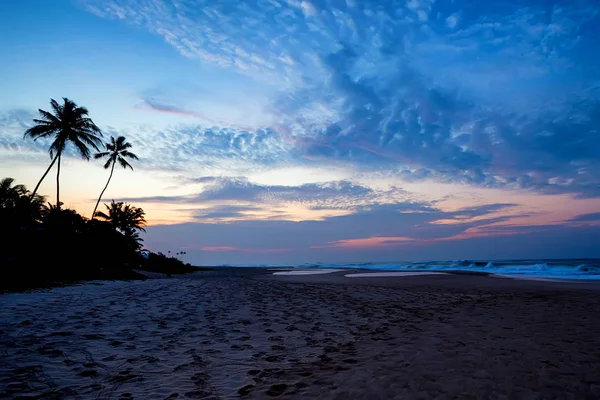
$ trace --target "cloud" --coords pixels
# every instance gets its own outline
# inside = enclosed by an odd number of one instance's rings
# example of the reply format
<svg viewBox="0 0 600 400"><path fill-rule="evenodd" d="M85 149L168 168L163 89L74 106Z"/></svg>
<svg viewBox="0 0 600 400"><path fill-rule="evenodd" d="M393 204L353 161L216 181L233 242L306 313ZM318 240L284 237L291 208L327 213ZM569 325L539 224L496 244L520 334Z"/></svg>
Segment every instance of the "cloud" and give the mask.
<svg viewBox="0 0 600 400"><path fill-rule="evenodd" d="M175 3L161 0L79 0L85 8L103 18L113 18L142 28L160 37L186 57L251 77L276 93L268 110L275 122L272 126L252 130L208 118L177 100L145 99L145 108L200 119L204 124L187 123L158 130L148 127L121 133L143 145L139 168L185 170L201 165L223 170L228 176L264 166L340 163L367 171L387 169L403 180L416 181L426 179L488 187L517 188L549 193L573 193L583 197L600 197L600 135L600 76L597 70L597 57L589 50L600 33L600 8L595 2L587 1L528 4L515 2L500 8L493 4L412 0L400 4L342 3L332 7L319 2L298 1L240 2L235 3L182 0ZM4 148L12 148L15 142L3 142Z"/></svg>
<svg viewBox="0 0 600 400"><path fill-rule="evenodd" d="M579 215L576 217L569 220L569 221L574 222L599 222L600 220L600 212L596 213L591 213Z"/></svg>
<svg viewBox="0 0 600 400"><path fill-rule="evenodd" d="M230 246L205 246L207 247L202 247L201 250L206 251L237 251L238 249L234 247Z"/></svg>
<svg viewBox="0 0 600 400"><path fill-rule="evenodd" d="M201 113L189 111L172 105L164 104L160 102L153 99L143 98L141 108L147 108L155 111L179 115L188 116L212 122L208 117Z"/></svg>
<svg viewBox="0 0 600 400"><path fill-rule="evenodd" d="M571 228L567 225L533 227L514 225L494 225L505 220L494 216L487 211L503 207L483 206L478 214L476 208L465 211L445 212L425 204L404 204L373 206L351 215L333 217L320 221L303 221L299 222L252 220L220 224L201 223L157 226L149 226L144 243L151 248L155 245L159 251L161 242L166 238L188 249L188 254L199 263L222 262L247 264L257 262L331 262L392 261L416 259L471 259L557 257L586 257L599 256L596 240L599 227ZM439 225L430 223L442 219L451 219L466 213L479 218L466 222L462 221L449 225ZM257 256L234 249L255 249ZM269 253L269 249L288 249L281 253ZM212 248L209 253L202 248Z"/></svg>
<svg viewBox="0 0 600 400"><path fill-rule="evenodd" d="M368 187L342 180L322 183L306 184L296 186L264 185L251 182L247 178L217 177L202 177L188 180L187 182L204 184L202 190L195 194L176 196L160 196L130 197L121 200L136 203L160 203L183 204L190 206L185 210L181 210L198 220L214 222L222 221L229 222L238 220L261 219L274 219L297 220L300 213L303 219L320 219L332 215L347 214L364 207L383 202L395 202L407 195L402 190L394 188L382 191L376 191Z"/></svg>
<svg viewBox="0 0 600 400"><path fill-rule="evenodd" d="M244 178L220 178L196 197L198 201L232 200L237 201L264 201L268 202L275 201L302 202L328 202L332 203L336 202L343 208L343 202L354 199L364 201L375 194L372 189L346 181L342 181L301 185L297 186L261 185L252 183Z"/></svg>
<svg viewBox="0 0 600 400"><path fill-rule="evenodd" d="M236 174L251 169L256 170L265 166L272 166L287 162L290 154L293 150L293 142L270 129L243 130L225 127L207 127L203 125L189 124L179 124L159 129L152 127L142 127L121 132L135 145L141 159L138 164L139 168L180 171L185 171L191 174L206 169L218 170L222 173Z"/></svg>
<svg viewBox="0 0 600 400"><path fill-rule="evenodd" d="M288 252L291 250L282 248L280 249L252 249L238 248L230 246L208 246L200 248L202 251L215 252L228 252L235 251L233 252L254 253L262 254L267 253L283 253Z"/></svg>
<svg viewBox="0 0 600 400"><path fill-rule="evenodd" d="M43 140L34 141L30 139L26 141L23 137L24 133L33 123L33 119L39 117L33 110L15 109L0 112L0 129L3 133L0 136L0 146L3 150L19 152L24 152L28 150L39 151L47 151L48 147L44 145Z"/></svg>
<svg viewBox="0 0 600 400"><path fill-rule="evenodd" d="M353 249L362 248L370 248L394 246L401 244L407 244L415 241L415 239L406 237L368 237L370 238L351 239L337 240L323 245L311 246L311 248L336 248L340 249L349 248Z"/></svg>
<svg viewBox="0 0 600 400"><path fill-rule="evenodd" d="M450 28L452 29L456 27L458 23L459 20L458 15L454 14L449 16L446 19L446 25Z"/></svg>
<svg viewBox="0 0 600 400"><path fill-rule="evenodd" d="M241 130L252 131L255 129L249 126L233 123L223 120L212 118L203 113L195 111L191 111L174 105L163 103L155 99L149 98L142 98L142 104L137 106L137 108L150 110L158 112L188 117L190 117L204 121L208 125L230 128Z"/></svg>
<svg viewBox="0 0 600 400"><path fill-rule="evenodd" d="M489 204L477 206L468 207L449 213L453 218L461 220L462 219L470 219L484 215L496 213L501 211L505 211L512 208L519 206L513 203L495 203L493 204Z"/></svg>
<svg viewBox="0 0 600 400"><path fill-rule="evenodd" d="M248 213L252 213L262 209L257 206L224 205L218 205L213 207L206 209L193 210L194 218L205 220L216 220L238 218L242 218Z"/></svg>

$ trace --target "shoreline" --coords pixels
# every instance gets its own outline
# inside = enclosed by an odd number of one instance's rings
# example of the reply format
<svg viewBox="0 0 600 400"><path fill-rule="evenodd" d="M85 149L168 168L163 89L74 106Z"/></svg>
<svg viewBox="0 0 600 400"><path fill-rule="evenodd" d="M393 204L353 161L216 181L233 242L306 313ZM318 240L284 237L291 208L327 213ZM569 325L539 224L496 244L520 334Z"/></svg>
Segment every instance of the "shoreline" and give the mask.
<svg viewBox="0 0 600 400"><path fill-rule="evenodd" d="M237 271L242 274L257 275L264 274L271 275L275 273L279 276L286 276L301 281L295 277L302 276L307 278L301 282L341 283L340 279L347 275L365 275L359 278L355 277L345 277L349 279L358 280L366 279L371 284L379 284L375 279L391 279L391 282L386 280L385 285L394 285L397 279L413 278L412 283L419 283L423 277L448 276L484 277L514 281L519 281L551 283L576 287L579 285L596 290L600 290L600 279L575 279L526 275L522 274L503 274L491 272L462 270L432 269L424 270L406 269L402 270L350 268L326 268L310 267L306 268L295 266L258 267L236 266L191 266L189 270L170 273L157 271L136 269L118 271L109 271L104 275L86 277L62 278L53 281L47 277L40 280L34 278L29 282L18 282L0 287L0 294L15 293L39 290L43 290L72 285L84 285L89 282L100 281L126 281L174 277L212 271ZM322 279L312 277L318 274ZM394 274L403 275L395 278ZM382 273L381 277L375 276Z"/></svg>
<svg viewBox="0 0 600 400"><path fill-rule="evenodd" d="M531 277L519 275L497 274L474 271L466 271L432 270L424 271L420 274L393 277L375 276L380 273L401 272L415 273L411 270L400 271L348 269L326 274L274 275L267 277L263 275L262 279L271 279L284 280L291 283L316 283L381 286L394 287L406 287L427 285L432 286L436 285L466 289L474 287L503 290L518 289L530 289L587 290L600 291L600 280L546 279L542 277ZM364 276L348 278L344 275L358 273ZM374 277L367 277L373 273Z"/></svg>

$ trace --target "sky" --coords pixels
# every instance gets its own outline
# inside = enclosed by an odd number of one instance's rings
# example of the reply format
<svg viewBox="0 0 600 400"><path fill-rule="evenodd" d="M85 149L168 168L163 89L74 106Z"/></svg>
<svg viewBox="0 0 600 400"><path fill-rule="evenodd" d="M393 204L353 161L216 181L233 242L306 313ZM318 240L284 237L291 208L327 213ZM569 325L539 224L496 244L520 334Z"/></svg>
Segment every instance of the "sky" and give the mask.
<svg viewBox="0 0 600 400"><path fill-rule="evenodd" d="M43 1L3 0L0 11L0 171L32 190L50 163L49 141L22 138L40 109L50 110L50 100L66 97L86 108L106 140L124 135L139 159L131 161L134 171L117 168L102 201L124 201L145 210L148 227L142 238L147 249L172 254L184 251L182 259L195 265L378 262L421 260L600 257L600 51L600 3L592 0L546 1L405 0L399 1L309 0L65 0ZM109 175L101 160L84 161L69 147L61 169L61 201L88 218ZM40 186L40 193L56 202L55 170Z"/></svg>

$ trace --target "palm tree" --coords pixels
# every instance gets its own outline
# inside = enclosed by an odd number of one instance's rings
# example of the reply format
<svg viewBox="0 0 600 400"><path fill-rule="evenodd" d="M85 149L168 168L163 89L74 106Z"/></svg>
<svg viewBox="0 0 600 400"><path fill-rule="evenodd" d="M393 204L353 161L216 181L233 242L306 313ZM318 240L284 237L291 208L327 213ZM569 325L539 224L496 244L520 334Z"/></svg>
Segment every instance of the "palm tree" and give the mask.
<svg viewBox="0 0 600 400"><path fill-rule="evenodd" d="M27 191L24 185L18 185L12 186L14 182L14 178L6 177L0 183L0 209L5 209L14 207L20 197L27 192Z"/></svg>
<svg viewBox="0 0 600 400"><path fill-rule="evenodd" d="M111 137L111 143L107 143L105 146L107 151L98 153L94 155L95 160L101 158L108 156L108 159L104 165L105 170L111 167L110 175L107 182L98 199L92 214L92 219L94 218L97 209L103 195L111 180L114 170L115 165L117 162L124 168L129 167L132 171L133 168L126 159L127 158L138 160L138 157L126 149L131 148L131 144L125 141L125 136L119 136L115 141L115 137Z"/></svg>
<svg viewBox="0 0 600 400"><path fill-rule="evenodd" d="M57 161L57 200L56 205L60 208L59 184L61 156L69 141L74 145L84 160L90 160L90 146L98 152L98 147L101 143L101 131L88 116L88 110L84 107L79 107L76 103L65 97L62 105L52 98L50 102L53 112L39 109L40 119L32 120L37 124L25 131L24 138L30 137L34 140L41 138L54 137L54 141L50 144L49 152L52 162L37 184L32 193L32 197L36 194L40 185L52 167Z"/></svg>
<svg viewBox="0 0 600 400"><path fill-rule="evenodd" d="M43 213L46 209L44 196L36 195L32 196L25 186L21 184L13 186L14 179L8 177L0 180L0 227L5 226L22 227L30 226L40 221Z"/></svg>
<svg viewBox="0 0 600 400"><path fill-rule="evenodd" d="M96 212L95 216L99 217L109 222L112 227L126 236L134 238L138 236L136 231L146 231L143 227L146 223L145 216L143 209L119 202L113 200L110 205L104 204L108 211L108 214L100 211Z"/></svg>

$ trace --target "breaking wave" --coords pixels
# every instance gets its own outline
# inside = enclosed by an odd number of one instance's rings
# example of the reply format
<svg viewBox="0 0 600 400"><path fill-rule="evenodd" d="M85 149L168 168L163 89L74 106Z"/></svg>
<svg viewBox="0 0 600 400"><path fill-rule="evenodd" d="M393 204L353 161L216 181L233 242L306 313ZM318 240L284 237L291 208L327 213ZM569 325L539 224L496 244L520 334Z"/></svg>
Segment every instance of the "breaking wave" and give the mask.
<svg viewBox="0 0 600 400"><path fill-rule="evenodd" d="M464 260L442 261L422 261L378 263L374 262L358 263L309 263L293 265L270 264L252 265L239 265L237 266L257 267L318 268L346 268L364 270L405 271L464 271L511 275L563 279L590 280L600 280L600 259L575 259L553 260L539 259L541 260Z"/></svg>

